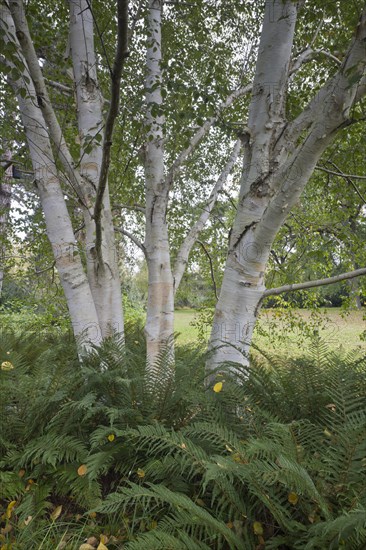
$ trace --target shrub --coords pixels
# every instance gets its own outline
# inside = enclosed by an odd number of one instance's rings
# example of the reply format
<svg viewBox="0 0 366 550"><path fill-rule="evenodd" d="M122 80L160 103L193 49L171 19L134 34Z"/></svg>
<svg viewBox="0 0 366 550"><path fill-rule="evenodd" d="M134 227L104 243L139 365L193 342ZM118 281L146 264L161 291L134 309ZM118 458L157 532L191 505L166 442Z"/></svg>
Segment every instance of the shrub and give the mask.
<svg viewBox="0 0 366 550"><path fill-rule="evenodd" d="M170 364L168 350L162 353L157 363L147 371L142 332L137 326L129 328L126 347L117 339L109 339L80 365L72 345L61 340L41 342L35 347L28 339L0 341L0 360L15 366L1 370L1 413L4 425L0 443L3 458L0 463L5 527L4 542L13 542L13 549L26 548L30 539L40 546L46 535L48 547L56 547L56 540L66 529L71 537L64 548L78 548L80 531L87 536L105 533L109 536L108 548L145 549L231 549L265 548L322 549L335 548L360 549L366 544L365 500L366 416L366 360L352 356L337 356L316 339L305 357L296 360L265 357L234 379L227 365L213 386L204 387L203 354L194 348L178 348L175 370Z"/></svg>

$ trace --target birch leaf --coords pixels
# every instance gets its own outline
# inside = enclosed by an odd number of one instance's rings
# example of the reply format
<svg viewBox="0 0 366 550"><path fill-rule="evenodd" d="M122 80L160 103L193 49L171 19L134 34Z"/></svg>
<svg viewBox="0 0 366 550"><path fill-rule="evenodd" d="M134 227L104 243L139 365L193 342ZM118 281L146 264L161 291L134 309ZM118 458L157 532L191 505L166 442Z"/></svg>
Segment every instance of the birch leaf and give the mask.
<svg viewBox="0 0 366 550"><path fill-rule="evenodd" d="M222 391L223 387L223 382L220 382L216 383L213 387L213 391L216 393L218 393Z"/></svg>
<svg viewBox="0 0 366 550"><path fill-rule="evenodd" d="M84 464L83 464L78 468L77 472L79 476L85 476L87 472L87 466Z"/></svg>
<svg viewBox="0 0 366 550"><path fill-rule="evenodd" d="M61 515L62 509L62 505L60 505L55 508L55 509L51 514L50 516L53 521L56 521L59 516Z"/></svg>
<svg viewBox="0 0 366 550"><path fill-rule="evenodd" d="M256 520L253 524L253 530L254 534L259 535L263 535L264 532L263 527L261 523L257 521Z"/></svg>

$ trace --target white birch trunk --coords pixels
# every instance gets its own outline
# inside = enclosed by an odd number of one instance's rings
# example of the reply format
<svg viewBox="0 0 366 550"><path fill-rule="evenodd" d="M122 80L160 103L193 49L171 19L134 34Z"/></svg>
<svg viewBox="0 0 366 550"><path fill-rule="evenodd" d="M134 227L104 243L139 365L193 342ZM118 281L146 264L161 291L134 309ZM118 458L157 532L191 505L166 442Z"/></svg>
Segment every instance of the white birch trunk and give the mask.
<svg viewBox="0 0 366 550"><path fill-rule="evenodd" d="M90 350L90 344L101 344L101 333L97 315L87 278L85 274L77 247L70 218L62 191L46 125L40 109L37 105L34 85L27 77L26 94L23 98L19 91L24 87L24 81L22 77L16 82L11 82L17 95L20 112L26 135L35 178L35 183L45 217L47 234L52 247L57 269L67 302L74 333L79 345L80 350ZM15 32L15 27L9 11L4 7L2 14L3 29L6 37L14 42ZM15 42L18 49L18 56L22 57L20 46ZM23 59L24 67L27 63Z"/></svg>
<svg viewBox="0 0 366 550"><path fill-rule="evenodd" d="M87 0L73 0L69 2L70 8L70 45L76 91L78 114L78 123L81 146L81 152L80 171L83 182L84 194L87 198L88 208L83 209L86 232L87 273L103 337L110 336L114 331L123 335L124 329L121 289L118 261L110 203L108 185L104 194L101 224L102 228L102 264L97 261L95 246L95 223L92 217L102 161L102 144L104 120L102 111L103 99L98 85L97 66L94 44L93 18ZM88 150L88 145L92 146L91 151Z"/></svg>
<svg viewBox="0 0 366 550"><path fill-rule="evenodd" d="M296 204L320 157L339 129L346 125L352 105L362 97L359 84L365 71L366 59L366 9L363 14L354 39L337 74L324 86L297 119L287 125L285 118L286 89L296 15L296 3L287 1L266 2L266 10L259 50L251 104L249 110L245 165L243 171L238 209L229 240L229 248L220 297L216 308L209 346L211 353L207 366L210 382L213 378L212 371L227 361L235 363L232 370L239 369L248 362L248 354L255 324L264 292L264 273L273 241L291 209ZM301 135L302 142L296 144Z"/></svg>
<svg viewBox="0 0 366 550"><path fill-rule="evenodd" d="M164 118L160 110L162 105L161 84L161 26L162 4L161 0L149 0L148 23L147 55L146 59L147 69L145 88L147 112L146 117L146 137L147 141L145 155L146 221L145 246L148 271L148 290L147 313L145 328L148 362L151 366L155 363L160 352L167 346L173 346L174 322L174 296L173 279L170 258L170 252L166 214L168 200L169 186L165 184L164 171L163 128Z"/></svg>

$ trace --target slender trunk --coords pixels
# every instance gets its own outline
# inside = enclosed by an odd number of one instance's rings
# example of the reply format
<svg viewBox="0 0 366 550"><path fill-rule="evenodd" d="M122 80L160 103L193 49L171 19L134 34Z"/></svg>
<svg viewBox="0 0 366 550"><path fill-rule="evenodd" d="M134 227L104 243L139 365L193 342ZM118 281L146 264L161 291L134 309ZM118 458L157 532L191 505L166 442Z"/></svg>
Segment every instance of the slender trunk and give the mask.
<svg viewBox="0 0 366 550"><path fill-rule="evenodd" d="M161 65L161 16L162 4L161 0L149 0L147 58L147 72L145 85L146 103L146 137L147 141L145 155L146 219L145 247L148 272L148 290L147 313L145 329L148 361L150 365L154 364L158 358L159 354L167 345L171 346L171 357L173 357L174 309L174 293L166 215L168 201L169 187L165 182L164 171L163 129L164 119L161 110L162 103L161 86L162 80Z"/></svg>
<svg viewBox="0 0 366 550"><path fill-rule="evenodd" d="M101 216L102 240L102 262L98 261L96 250L96 227L92 215L94 208L97 187L99 182L103 151L102 144L104 120L102 110L102 96L98 85L97 68L97 63L94 46L94 39L93 18L90 7L90 3L86 0L71 0L70 5L70 42L76 92L78 112L78 123L81 146L81 154L80 169L88 207L83 209L86 233L87 274L103 337L109 336L113 332L123 334L124 330L121 289L118 261L110 203L108 183L104 192Z"/></svg>

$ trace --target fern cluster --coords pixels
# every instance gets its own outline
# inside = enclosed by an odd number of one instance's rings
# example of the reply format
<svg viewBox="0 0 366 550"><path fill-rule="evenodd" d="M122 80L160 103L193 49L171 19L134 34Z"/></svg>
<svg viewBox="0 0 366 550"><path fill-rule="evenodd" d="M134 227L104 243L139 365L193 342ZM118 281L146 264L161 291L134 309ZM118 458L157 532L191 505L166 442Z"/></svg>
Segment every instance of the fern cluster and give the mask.
<svg viewBox="0 0 366 550"><path fill-rule="evenodd" d="M4 427L0 440L2 455L0 467L4 512L9 501L17 501L14 511L6 521L22 528L7 537L15 539L14 549L27 548L27 542L44 536L38 527L49 525L55 506L63 505L62 520L78 518L84 522L96 514L97 524L87 525L86 531L108 530L115 542L107 548L145 549L249 549L253 548L312 549L344 548L351 550L365 548L366 541L366 360L355 356L337 356L317 339L303 358L294 360L267 357L233 379L229 366L221 371L214 390L204 384L204 358L199 349L178 348L175 369L171 366L169 349L162 353L154 367L146 370L142 332L135 327L129 331L126 345L117 339L109 339L80 365L74 347L67 342L42 342L35 346L25 338L15 344L10 335L0 341L0 360L12 362L14 369L1 371L1 415ZM70 542L67 549L79 548Z"/></svg>

